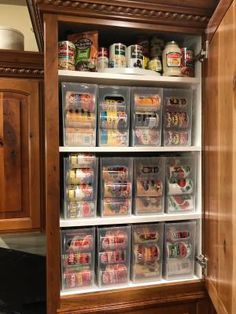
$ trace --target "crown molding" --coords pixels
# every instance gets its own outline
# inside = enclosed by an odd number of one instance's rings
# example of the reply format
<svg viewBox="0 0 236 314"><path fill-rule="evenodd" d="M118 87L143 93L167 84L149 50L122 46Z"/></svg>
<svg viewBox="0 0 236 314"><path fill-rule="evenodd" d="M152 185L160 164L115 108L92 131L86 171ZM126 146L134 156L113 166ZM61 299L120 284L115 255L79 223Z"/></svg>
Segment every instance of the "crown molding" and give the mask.
<svg viewBox="0 0 236 314"><path fill-rule="evenodd" d="M174 32L177 27L184 27L190 29L197 34L203 33L203 32L207 25L213 10L217 3L217 0L199 1L194 0L182 1L181 0L171 1L162 0L158 1L148 0L144 1L138 0L113 0L112 2L109 0L27 0L27 3L40 52L43 50L43 14L47 13L52 14L94 18L107 19L117 20L117 23L122 20L135 22L138 23L146 23L163 26L167 25L172 27Z"/></svg>
<svg viewBox="0 0 236 314"><path fill-rule="evenodd" d="M43 63L43 54L39 53L31 52L20 51L6 50L0 50L0 76L2 77L7 76L14 77L42 79L44 74Z"/></svg>

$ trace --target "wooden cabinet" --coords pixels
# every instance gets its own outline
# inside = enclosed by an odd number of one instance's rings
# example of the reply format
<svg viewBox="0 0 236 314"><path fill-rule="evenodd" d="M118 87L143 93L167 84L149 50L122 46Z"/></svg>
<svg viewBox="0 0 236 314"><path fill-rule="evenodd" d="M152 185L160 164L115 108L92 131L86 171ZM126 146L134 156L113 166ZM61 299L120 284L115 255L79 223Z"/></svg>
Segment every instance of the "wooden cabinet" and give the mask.
<svg viewBox="0 0 236 314"><path fill-rule="evenodd" d="M219 1L187 1L183 2L162 1L158 4L154 1L115 1L111 4L107 1L45 1L28 1L38 33L43 34L41 26L44 22L45 68L45 191L46 209L47 249L48 313L151 313L215 313L208 301L208 292L219 314L231 314L235 312L234 295L236 291L234 286L235 268L233 261L235 257L234 235L235 223L235 181L235 112L235 33L233 29L235 22L235 1L221 1L217 10L208 24L212 11ZM192 150L198 152L202 157L201 161L204 167L203 178L204 202L198 220L200 227L198 252L205 254L208 259L208 273L197 272L198 277L189 281L178 281L153 285L78 294L60 295L60 227L64 227L60 220L60 153L69 152L60 147L60 137L59 82L69 78L58 71L57 50L57 41L63 39L72 26L74 31L98 29L106 33L105 39L117 38L127 40L130 34L167 32L172 34L178 32L180 36L194 36L199 39L199 53L201 46L205 47L205 31L216 33L210 36L208 60L204 62L202 77L197 69L198 81L192 81L197 90L197 102L201 103L201 82L204 91L202 105L195 108L195 127L202 126L201 118L204 117L203 136L195 140ZM104 77L100 75L83 73L70 75L71 80L89 83L97 81L111 84L119 79L121 84L128 85L132 78ZM167 81L182 87L187 82L178 78L175 82ZM155 82L147 79L144 86L155 86ZM142 86L142 81L133 79L133 83ZM158 84L167 84L160 79ZM224 58L229 52L231 58ZM201 222L201 212L205 218ZM98 149L96 152L107 153Z"/></svg>
<svg viewBox="0 0 236 314"><path fill-rule="evenodd" d="M40 92L39 82L42 75L42 69L19 68L22 64L14 62L14 57L21 61L17 53L7 53L3 51L0 54L1 73L0 84L0 181L0 231L6 231L33 230L41 228L40 175ZM41 72L40 76L29 80L34 70ZM31 56L23 54L24 59ZM29 78L24 78L24 71L26 76ZM2 76L12 76L6 78Z"/></svg>

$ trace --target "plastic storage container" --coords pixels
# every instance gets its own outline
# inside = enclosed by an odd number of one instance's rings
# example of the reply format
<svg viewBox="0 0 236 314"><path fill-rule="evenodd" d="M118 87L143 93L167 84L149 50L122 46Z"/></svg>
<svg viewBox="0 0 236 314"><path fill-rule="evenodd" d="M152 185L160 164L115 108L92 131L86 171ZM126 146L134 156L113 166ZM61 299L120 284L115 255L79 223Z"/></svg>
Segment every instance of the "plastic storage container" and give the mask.
<svg viewBox="0 0 236 314"><path fill-rule="evenodd" d="M121 284L128 283L129 279L130 269L130 226L120 226L118 227L98 227L97 246L98 256L98 260L97 264L98 268L97 275L98 273L98 285L100 286L117 285Z"/></svg>
<svg viewBox="0 0 236 314"><path fill-rule="evenodd" d="M175 279L188 277L192 277L194 274L195 248L195 244L196 240L195 238L196 232L196 221L190 221L188 222L166 223L165 226L165 238L164 247L165 251L164 268L164 274L166 279Z"/></svg>
<svg viewBox="0 0 236 314"><path fill-rule="evenodd" d="M131 88L132 112L132 146L160 146L161 144L162 115L162 104L163 90L156 88L146 88L143 87L139 88Z"/></svg>
<svg viewBox="0 0 236 314"><path fill-rule="evenodd" d="M192 105L193 91L190 89L164 89L164 96L163 119L164 145L165 146L191 146L192 140L191 142L192 120Z"/></svg>
<svg viewBox="0 0 236 314"><path fill-rule="evenodd" d="M175 213L190 212L195 210L195 197L196 175L196 160L194 155L190 156L180 157L171 157L167 158L166 165L166 213Z"/></svg>
<svg viewBox="0 0 236 314"><path fill-rule="evenodd" d="M69 230L61 230L61 246L62 256L61 260L62 278L62 290L68 290L90 288L94 285L95 271L94 273L95 263L95 230L94 226L89 228L84 228Z"/></svg>
<svg viewBox="0 0 236 314"><path fill-rule="evenodd" d="M165 173L164 158L162 157L146 157L142 158L134 158L134 181L135 191L134 199L134 215L160 214L164 212L164 200L165 178L164 171Z"/></svg>
<svg viewBox="0 0 236 314"><path fill-rule="evenodd" d="M85 217L92 217L96 216L97 185L97 165L97 158L92 154L78 153L80 154L71 154L67 157L64 158L64 218L69 219Z"/></svg>
<svg viewBox="0 0 236 314"><path fill-rule="evenodd" d="M101 182L100 186L101 190L101 216L126 216L131 214L132 202L132 190L133 162L132 158L121 158L117 157L111 158L105 157L101 159L100 167L101 175L100 174Z"/></svg>
<svg viewBox="0 0 236 314"><path fill-rule="evenodd" d="M129 87L115 86L99 86L99 93L98 116L98 142L99 146L129 146L129 139L130 117L130 91Z"/></svg>
<svg viewBox="0 0 236 314"><path fill-rule="evenodd" d="M96 146L96 120L97 108L96 104L97 96L97 86L95 85L75 83L62 83L62 103L63 125L64 142L64 146Z"/></svg>
<svg viewBox="0 0 236 314"><path fill-rule="evenodd" d="M157 281L161 279L162 275L162 261L163 239L163 223L155 223L157 224L152 224L132 225L132 260L131 269L132 279L134 282L151 281Z"/></svg>

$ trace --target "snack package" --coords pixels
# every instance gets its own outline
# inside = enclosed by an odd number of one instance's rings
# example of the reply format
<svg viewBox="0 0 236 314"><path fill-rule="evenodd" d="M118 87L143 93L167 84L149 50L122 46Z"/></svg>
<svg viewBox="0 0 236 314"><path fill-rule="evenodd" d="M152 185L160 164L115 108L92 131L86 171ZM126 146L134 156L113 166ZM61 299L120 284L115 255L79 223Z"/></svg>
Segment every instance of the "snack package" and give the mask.
<svg viewBox="0 0 236 314"><path fill-rule="evenodd" d="M79 71L93 71L93 72L97 71L98 46L98 32L96 31L89 31L91 32L76 33L78 34L69 35L68 38L69 41L73 42L76 48L75 61L75 69Z"/></svg>

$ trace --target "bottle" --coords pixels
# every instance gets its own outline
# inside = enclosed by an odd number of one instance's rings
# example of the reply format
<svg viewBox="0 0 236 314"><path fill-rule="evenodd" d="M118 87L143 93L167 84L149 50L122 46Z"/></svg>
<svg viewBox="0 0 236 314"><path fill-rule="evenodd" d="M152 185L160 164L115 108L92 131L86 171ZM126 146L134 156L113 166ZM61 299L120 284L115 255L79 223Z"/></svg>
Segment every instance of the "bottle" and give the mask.
<svg viewBox="0 0 236 314"><path fill-rule="evenodd" d="M172 41L167 43L164 50L163 51L162 57L163 63L163 76L181 76L181 50L175 41Z"/></svg>

